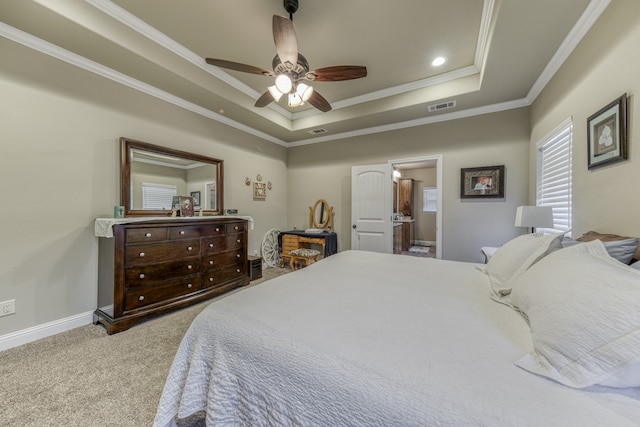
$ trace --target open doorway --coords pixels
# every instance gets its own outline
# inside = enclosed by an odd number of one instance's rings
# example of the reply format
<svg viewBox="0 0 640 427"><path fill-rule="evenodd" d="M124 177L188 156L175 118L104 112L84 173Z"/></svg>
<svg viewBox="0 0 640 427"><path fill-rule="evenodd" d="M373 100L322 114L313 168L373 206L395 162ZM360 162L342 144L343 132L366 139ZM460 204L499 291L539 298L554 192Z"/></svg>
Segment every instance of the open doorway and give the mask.
<svg viewBox="0 0 640 427"><path fill-rule="evenodd" d="M394 233L394 252L420 256L442 258L442 174L441 170L442 162L442 155L392 160L388 161L394 171L394 201L393 205Z"/></svg>

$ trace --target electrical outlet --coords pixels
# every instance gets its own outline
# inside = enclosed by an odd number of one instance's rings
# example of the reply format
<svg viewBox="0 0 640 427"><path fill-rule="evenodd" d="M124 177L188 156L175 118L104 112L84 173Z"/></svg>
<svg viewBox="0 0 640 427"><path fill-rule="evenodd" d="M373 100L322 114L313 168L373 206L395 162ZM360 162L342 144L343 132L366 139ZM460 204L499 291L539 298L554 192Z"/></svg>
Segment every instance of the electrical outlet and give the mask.
<svg viewBox="0 0 640 427"><path fill-rule="evenodd" d="M15 300L7 300L9 301L0 302L0 316L5 316L10 315L15 313Z"/></svg>

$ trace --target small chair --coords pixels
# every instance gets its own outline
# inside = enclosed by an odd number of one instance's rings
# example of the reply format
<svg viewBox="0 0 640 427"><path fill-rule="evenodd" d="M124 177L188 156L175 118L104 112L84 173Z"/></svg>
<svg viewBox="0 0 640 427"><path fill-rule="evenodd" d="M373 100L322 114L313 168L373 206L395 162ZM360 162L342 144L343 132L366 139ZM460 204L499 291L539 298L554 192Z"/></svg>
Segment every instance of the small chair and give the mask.
<svg viewBox="0 0 640 427"><path fill-rule="evenodd" d="M309 265L313 262L317 262L320 254L320 251L314 249L304 248L301 248L290 251L289 253L291 269L295 271L299 268ZM304 261L304 265L300 264Z"/></svg>
<svg viewBox="0 0 640 427"><path fill-rule="evenodd" d="M320 251L308 248L302 247L301 248L299 236L291 234L284 234L282 237L282 254L281 267L284 267L286 261L288 260L291 268L294 271L301 267L306 266L319 260Z"/></svg>

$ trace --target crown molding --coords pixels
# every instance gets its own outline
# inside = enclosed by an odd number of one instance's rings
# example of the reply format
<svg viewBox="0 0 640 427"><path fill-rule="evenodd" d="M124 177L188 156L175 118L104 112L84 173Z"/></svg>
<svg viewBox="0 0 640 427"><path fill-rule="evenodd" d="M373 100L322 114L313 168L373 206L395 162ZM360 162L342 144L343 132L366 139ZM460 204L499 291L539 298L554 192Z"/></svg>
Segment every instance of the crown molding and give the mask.
<svg viewBox="0 0 640 427"><path fill-rule="evenodd" d="M453 120L486 114L530 106L530 102L525 98L510 101L448 113L401 122L367 128L336 134L292 142L287 145L290 147L294 147L354 137L397 130Z"/></svg>
<svg viewBox="0 0 640 427"><path fill-rule="evenodd" d="M76 54L4 23L0 21L0 36L141 92L262 139L284 147L293 147L402 129L524 107L531 105L612 0L592 0L572 30L563 42L550 62L536 81L525 98L495 104L401 122L291 142L287 142L181 98ZM408 84L386 89L350 99L336 102L337 106L341 108L399 93L397 90L407 91L420 87L430 86L448 81L446 74ZM163 46L182 57L218 77L215 67L210 66L195 54L147 25L144 30L156 40L163 40ZM471 66L456 71L457 78L479 72L476 66ZM109 0L86 0L96 7L115 5ZM312 114L301 112L294 115L283 109L285 116L291 119L305 117ZM239 87L247 86L221 71L221 80L227 77L240 83ZM124 11L120 19L129 19L128 12ZM249 88L254 94L258 92Z"/></svg>
<svg viewBox="0 0 640 427"><path fill-rule="evenodd" d="M0 36L1 36L35 50L118 83L200 115L214 120L260 138L285 147L289 145L286 142L217 113L133 78L55 45L4 23L0 21Z"/></svg>
<svg viewBox="0 0 640 427"><path fill-rule="evenodd" d="M531 88L526 98L532 103L536 100L539 95L586 34L608 6L612 0L591 0L591 1L581 16L567 36L563 41L554 55L541 74Z"/></svg>

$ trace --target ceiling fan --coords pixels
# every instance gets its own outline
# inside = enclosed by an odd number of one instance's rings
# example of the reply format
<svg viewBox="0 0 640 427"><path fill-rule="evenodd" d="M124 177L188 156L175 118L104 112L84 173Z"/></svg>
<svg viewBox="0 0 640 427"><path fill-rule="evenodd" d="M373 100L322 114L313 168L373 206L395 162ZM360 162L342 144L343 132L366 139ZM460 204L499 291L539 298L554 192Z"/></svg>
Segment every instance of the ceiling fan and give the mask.
<svg viewBox="0 0 640 427"><path fill-rule="evenodd" d="M273 71L263 68L225 60L212 58L206 58L206 63L227 69L271 77L275 77L275 84L262 94L255 103L255 107L265 107L273 101L278 101L282 95L288 95L288 106L293 107L299 106L306 102L324 112L330 111L332 107L327 100L310 86L302 81L317 82L341 81L361 78L367 76L367 70L365 66L346 65L325 67L310 71L308 62L304 56L298 52L297 39L292 20L294 15L298 8L298 0L283 0L285 9L289 14L290 18L274 15L272 23L274 40L277 53L272 62Z"/></svg>

